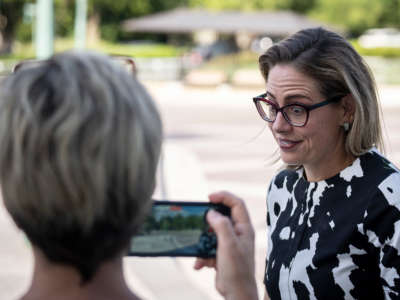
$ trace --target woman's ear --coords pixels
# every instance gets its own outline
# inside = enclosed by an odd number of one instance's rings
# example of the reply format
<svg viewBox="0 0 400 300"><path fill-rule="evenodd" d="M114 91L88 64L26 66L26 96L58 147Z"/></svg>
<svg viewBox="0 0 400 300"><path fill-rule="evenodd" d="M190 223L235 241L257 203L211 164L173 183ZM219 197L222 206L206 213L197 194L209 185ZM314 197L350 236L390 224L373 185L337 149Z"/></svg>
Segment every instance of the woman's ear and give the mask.
<svg viewBox="0 0 400 300"><path fill-rule="evenodd" d="M350 94L348 94L342 98L341 102L341 106L343 109L343 122L352 123L353 123L356 109L356 103L352 95Z"/></svg>

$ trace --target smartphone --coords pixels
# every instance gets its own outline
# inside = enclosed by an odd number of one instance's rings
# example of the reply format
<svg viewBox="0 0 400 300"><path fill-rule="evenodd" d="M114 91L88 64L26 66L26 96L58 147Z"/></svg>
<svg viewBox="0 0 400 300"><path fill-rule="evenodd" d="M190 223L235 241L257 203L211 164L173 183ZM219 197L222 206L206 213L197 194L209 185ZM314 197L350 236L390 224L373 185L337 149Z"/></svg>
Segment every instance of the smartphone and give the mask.
<svg viewBox="0 0 400 300"><path fill-rule="evenodd" d="M209 210L213 209L230 218L230 208L220 204L215 204L207 202L186 202L164 201L154 201L150 214L146 219L138 234L131 239L128 256L170 256L174 257L179 256L208 258L215 257L217 244L217 237L206 221L206 215Z"/></svg>

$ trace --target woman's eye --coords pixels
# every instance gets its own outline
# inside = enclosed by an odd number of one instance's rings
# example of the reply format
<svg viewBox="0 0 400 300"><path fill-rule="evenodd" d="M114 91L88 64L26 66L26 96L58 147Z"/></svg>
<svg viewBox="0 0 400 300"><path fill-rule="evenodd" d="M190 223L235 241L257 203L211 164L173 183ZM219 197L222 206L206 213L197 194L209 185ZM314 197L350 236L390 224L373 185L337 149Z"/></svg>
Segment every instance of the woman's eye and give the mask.
<svg viewBox="0 0 400 300"><path fill-rule="evenodd" d="M274 106L270 105L269 104L268 111L270 114L274 114L275 116L276 112L276 108Z"/></svg>
<svg viewBox="0 0 400 300"><path fill-rule="evenodd" d="M305 109L303 107L299 106L291 106L290 108L290 112L294 114L301 114L305 112Z"/></svg>

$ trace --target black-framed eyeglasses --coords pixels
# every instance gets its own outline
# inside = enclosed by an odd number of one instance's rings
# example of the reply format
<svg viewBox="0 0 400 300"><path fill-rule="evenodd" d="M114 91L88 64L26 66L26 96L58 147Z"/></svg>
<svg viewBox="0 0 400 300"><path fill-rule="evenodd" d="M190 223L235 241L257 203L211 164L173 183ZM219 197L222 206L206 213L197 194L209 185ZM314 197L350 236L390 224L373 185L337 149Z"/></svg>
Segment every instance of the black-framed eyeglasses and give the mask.
<svg viewBox="0 0 400 300"><path fill-rule="evenodd" d="M296 103L290 104L280 107L271 101L266 98L267 93L265 93L253 98L256 108L262 119L266 121L271 123L275 121L278 113L281 112L286 121L292 126L301 127L305 126L308 120L310 111L315 109L326 105L332 103L337 102L343 98L343 96L336 96L316 104L312 105L307 105Z"/></svg>

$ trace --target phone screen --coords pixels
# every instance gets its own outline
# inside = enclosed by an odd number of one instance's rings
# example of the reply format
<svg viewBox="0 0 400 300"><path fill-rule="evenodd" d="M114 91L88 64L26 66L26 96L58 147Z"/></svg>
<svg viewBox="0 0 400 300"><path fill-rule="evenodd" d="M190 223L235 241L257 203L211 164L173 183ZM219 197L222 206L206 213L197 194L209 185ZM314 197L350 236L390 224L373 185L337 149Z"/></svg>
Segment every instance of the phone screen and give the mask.
<svg viewBox="0 0 400 300"><path fill-rule="evenodd" d="M154 201L151 213L146 219L138 234L132 238L128 255L135 256L184 256L207 257L215 257L217 243L217 239L215 234L206 221L206 215L209 209L214 209L226 215L230 215L229 209L225 206L204 202L184 202Z"/></svg>

